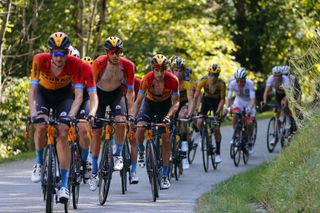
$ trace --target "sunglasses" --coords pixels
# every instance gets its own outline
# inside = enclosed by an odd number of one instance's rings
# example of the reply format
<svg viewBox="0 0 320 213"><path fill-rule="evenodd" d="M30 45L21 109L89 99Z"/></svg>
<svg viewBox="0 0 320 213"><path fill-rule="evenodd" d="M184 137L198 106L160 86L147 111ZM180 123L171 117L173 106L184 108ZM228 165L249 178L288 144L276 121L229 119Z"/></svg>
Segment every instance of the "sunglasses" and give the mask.
<svg viewBox="0 0 320 213"><path fill-rule="evenodd" d="M114 55L114 54L118 55L121 54L121 50L107 50L107 53L110 55Z"/></svg>
<svg viewBox="0 0 320 213"><path fill-rule="evenodd" d="M51 56L58 57L63 57L67 55L67 51L61 52L54 52L54 50L51 54L53 55Z"/></svg>
<svg viewBox="0 0 320 213"><path fill-rule="evenodd" d="M166 69L166 67L157 67L155 65L153 70L157 72L164 72Z"/></svg>
<svg viewBox="0 0 320 213"><path fill-rule="evenodd" d="M209 73L208 76L211 77L219 77L219 74L213 73Z"/></svg>
<svg viewBox="0 0 320 213"><path fill-rule="evenodd" d="M235 81L238 83L243 83L247 80L243 79L239 79Z"/></svg>

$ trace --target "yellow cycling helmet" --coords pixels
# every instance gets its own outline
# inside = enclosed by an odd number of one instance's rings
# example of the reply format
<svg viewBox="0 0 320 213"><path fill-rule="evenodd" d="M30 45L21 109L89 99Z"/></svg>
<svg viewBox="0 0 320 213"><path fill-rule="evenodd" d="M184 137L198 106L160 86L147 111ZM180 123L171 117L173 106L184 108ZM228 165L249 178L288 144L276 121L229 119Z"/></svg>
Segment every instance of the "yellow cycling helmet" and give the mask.
<svg viewBox="0 0 320 213"><path fill-rule="evenodd" d="M61 32L55 32L48 38L47 45L50 50L56 49L60 49L67 50L71 44L71 42L69 38L65 33Z"/></svg>
<svg viewBox="0 0 320 213"><path fill-rule="evenodd" d="M153 68L158 67L160 67L167 68L169 65L170 64L169 61L164 55L160 54L155 54L157 55L154 55L150 63L151 63L151 64Z"/></svg>
<svg viewBox="0 0 320 213"><path fill-rule="evenodd" d="M217 64L213 64L209 66L208 71L209 73L216 74L220 74L221 70L220 66Z"/></svg>
<svg viewBox="0 0 320 213"><path fill-rule="evenodd" d="M107 38L104 43L104 46L106 50L111 50L118 49L122 50L123 46L122 40L115 36L111 36Z"/></svg>
<svg viewBox="0 0 320 213"><path fill-rule="evenodd" d="M94 61L91 57L87 56L80 59L84 62L90 63L88 64L92 65Z"/></svg>
<svg viewBox="0 0 320 213"><path fill-rule="evenodd" d="M180 57L177 57L171 61L171 68L185 68L185 61L184 59Z"/></svg>

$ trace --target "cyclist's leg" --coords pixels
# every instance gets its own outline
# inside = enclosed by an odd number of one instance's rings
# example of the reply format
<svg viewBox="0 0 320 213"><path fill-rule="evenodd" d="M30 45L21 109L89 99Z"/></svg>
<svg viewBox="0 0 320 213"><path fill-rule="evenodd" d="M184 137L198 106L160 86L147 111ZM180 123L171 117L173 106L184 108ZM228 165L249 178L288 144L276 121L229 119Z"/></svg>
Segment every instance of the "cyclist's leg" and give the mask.
<svg viewBox="0 0 320 213"><path fill-rule="evenodd" d="M153 116L153 114L151 110L151 104L152 102L146 98L145 98L142 103L142 105L139 112L137 116L138 125L143 125L147 124L145 123L152 120L151 119ZM144 152L145 148L143 143L144 139L144 135L145 129L141 128L138 128L135 134L136 144L137 142L138 148L139 157L138 160L139 166L144 167L145 163L144 158ZM133 164L132 165L133 168L137 166Z"/></svg>
<svg viewBox="0 0 320 213"><path fill-rule="evenodd" d="M38 121L42 121L39 123L35 123L34 126L35 127L34 138L36 157L36 163L34 166L31 178L32 182L39 182L41 178L41 166L43 162L43 150L46 145L46 133L47 125L45 124L45 120L48 120L48 111L49 105L45 101L45 100L40 92L38 90L37 99L37 105Z"/></svg>
<svg viewBox="0 0 320 213"><path fill-rule="evenodd" d="M165 133L165 132L161 134L162 143L162 158L163 162L162 177L168 177L169 173L169 169L170 153L170 142ZM171 102L171 98L168 98L168 99L161 102L152 106L154 108L152 108L155 115L158 115L159 120L162 121L169 111L172 103ZM170 183L168 182L169 183L168 185L170 188Z"/></svg>
<svg viewBox="0 0 320 213"><path fill-rule="evenodd" d="M70 163L70 147L68 141L68 134L69 124L70 120L66 118L67 115L71 108L72 102L73 102L72 93L71 96L67 98L58 104L56 110L59 117L58 131L56 149L57 147L57 153L60 164L61 174L61 187L69 188L68 187L68 182Z"/></svg>
<svg viewBox="0 0 320 213"><path fill-rule="evenodd" d="M87 123L82 122L78 123L78 131L80 139L80 143L81 151L82 162L86 162L89 153L90 139L88 133L88 123ZM84 119L88 116L89 112L89 104L90 106L89 100L85 100L80 108L79 113L77 117L79 119Z"/></svg>

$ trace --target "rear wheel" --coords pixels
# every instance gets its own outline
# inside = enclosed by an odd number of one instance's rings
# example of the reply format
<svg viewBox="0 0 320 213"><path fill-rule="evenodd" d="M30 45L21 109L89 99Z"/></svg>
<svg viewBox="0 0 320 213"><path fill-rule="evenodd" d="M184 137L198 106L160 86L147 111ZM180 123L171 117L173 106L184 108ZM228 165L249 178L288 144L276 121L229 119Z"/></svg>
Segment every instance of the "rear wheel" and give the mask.
<svg viewBox="0 0 320 213"><path fill-rule="evenodd" d="M123 168L120 172L121 180L121 184L122 194L126 194L125 193L127 190L127 184L128 174L126 173L130 172L130 156L128 144L127 138L126 138L123 145L124 145L123 148L122 154L123 158L123 162L124 162Z"/></svg>
<svg viewBox="0 0 320 213"><path fill-rule="evenodd" d="M244 148L243 146L242 151L243 161L246 166L247 163L249 158L248 145L244 145Z"/></svg>
<svg viewBox="0 0 320 213"><path fill-rule="evenodd" d="M80 187L81 177L80 179L81 173L80 169L81 167L81 154L79 148L79 146L74 146L71 158L71 169L70 173L71 181L70 181L72 192L72 200L73 208L76 209L77 209L78 202L79 198Z"/></svg>
<svg viewBox="0 0 320 213"><path fill-rule="evenodd" d="M278 138L276 127L276 118L274 117L272 117L269 122L267 132L267 148L270 154L271 153L273 152L277 142Z"/></svg>
<svg viewBox="0 0 320 213"><path fill-rule="evenodd" d="M113 168L113 157L112 144L110 140L109 141L105 141L103 146L103 150L102 154L99 169L100 167L99 176L99 201L102 206L106 201L108 194L110 186L112 176Z"/></svg>
<svg viewBox="0 0 320 213"><path fill-rule="evenodd" d="M256 141L258 127L256 119L254 119L252 125L253 123L253 133L252 137L253 141L253 147L255 145Z"/></svg>

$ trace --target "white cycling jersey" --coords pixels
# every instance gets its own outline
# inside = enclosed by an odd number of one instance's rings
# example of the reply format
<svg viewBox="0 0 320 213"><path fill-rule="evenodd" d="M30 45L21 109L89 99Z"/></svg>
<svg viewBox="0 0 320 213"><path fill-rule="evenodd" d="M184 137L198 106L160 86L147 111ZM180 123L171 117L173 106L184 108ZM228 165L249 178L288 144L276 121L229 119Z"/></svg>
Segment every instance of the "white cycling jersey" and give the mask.
<svg viewBox="0 0 320 213"><path fill-rule="evenodd" d="M232 97L233 92L235 92L236 96L234 101L233 103L233 107L238 107L242 110L250 106L250 101L255 99L255 95L254 84L251 80L247 79L246 78L246 82L242 91L240 89L236 81L237 80L233 80L229 83L228 90L228 99L231 99ZM252 109L251 114L255 114L255 109Z"/></svg>
<svg viewBox="0 0 320 213"><path fill-rule="evenodd" d="M283 75L282 76L282 83L281 81L282 86L286 89L289 89L290 87L290 80L287 76ZM267 80L266 86L268 87L272 87L274 91L275 89L275 83L274 76L272 75L270 75Z"/></svg>

